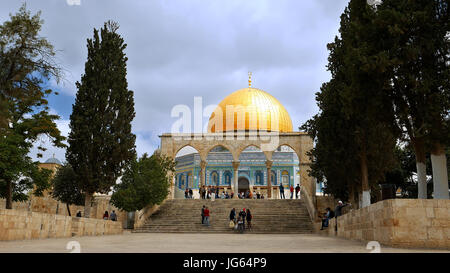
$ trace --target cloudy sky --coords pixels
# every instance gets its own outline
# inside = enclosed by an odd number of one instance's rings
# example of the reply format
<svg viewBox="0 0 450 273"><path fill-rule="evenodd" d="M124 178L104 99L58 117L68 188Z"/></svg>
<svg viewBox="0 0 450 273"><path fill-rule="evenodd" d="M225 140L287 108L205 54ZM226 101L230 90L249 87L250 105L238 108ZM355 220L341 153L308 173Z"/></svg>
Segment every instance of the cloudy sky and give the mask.
<svg viewBox="0 0 450 273"><path fill-rule="evenodd" d="M127 43L128 71L128 86L134 91L136 116L133 122L133 131L137 137L136 147L139 155L145 152L152 153L159 145L158 135L169 131L177 118L171 117L171 110L175 105L184 104L193 109L194 97L202 97L203 106L217 104L230 93L247 86L248 71L253 71L252 86L270 93L283 104L291 116L295 130L318 111L315 101L315 94L330 75L326 68L328 53L326 46L338 32L340 16L349 0L169 0L27 0L27 7L33 12L42 11L41 18L45 20L41 34L56 47L58 60L65 71L65 80L59 84L54 84L53 89L60 92L60 96L52 96L49 101L52 111L60 115L59 128L67 137L69 120L76 93L75 82L81 80L87 55L86 39L92 37L94 28L101 28L104 22L110 19L117 21L120 26L119 32ZM1 24L18 10L23 1L2 0L0 11ZM47 145L49 149L44 154L44 161L54 153L59 160L64 161L64 151ZM208 117L204 117L204 123L208 122ZM30 155L36 159L35 151ZM44 144L49 142L42 138Z"/></svg>

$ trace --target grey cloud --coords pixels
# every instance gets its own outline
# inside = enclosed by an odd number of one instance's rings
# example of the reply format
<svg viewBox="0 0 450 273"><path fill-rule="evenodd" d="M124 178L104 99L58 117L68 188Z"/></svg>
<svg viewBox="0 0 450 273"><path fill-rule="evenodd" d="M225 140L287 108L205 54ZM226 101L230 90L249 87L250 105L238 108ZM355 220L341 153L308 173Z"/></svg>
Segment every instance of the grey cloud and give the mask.
<svg viewBox="0 0 450 273"><path fill-rule="evenodd" d="M317 112L314 94L329 77L326 67L328 53L326 47L338 32L340 15L349 0L339 0L223 1L174 1L124 1L114 0L92 1L82 0L80 6L68 6L65 0L29 0L28 7L33 11L42 10L42 17L45 21L42 32L55 46L58 51L58 57L66 72L66 82L59 86L62 92L74 95L76 91L74 83L80 79L86 59L86 39L92 37L94 27L99 29L107 19L116 20L120 25L119 31L127 44L129 88L135 92L136 117L133 123L133 130L138 136L138 151L156 147L159 140L157 135L169 131L175 119L170 117L171 108L179 103L193 106L193 96L202 96L204 105L217 104L231 92L247 86L247 71L253 71L253 85L270 93L286 107L292 118L294 129ZM9 13L15 13L20 6L20 1L3 1L0 13L0 21L7 19Z"/></svg>

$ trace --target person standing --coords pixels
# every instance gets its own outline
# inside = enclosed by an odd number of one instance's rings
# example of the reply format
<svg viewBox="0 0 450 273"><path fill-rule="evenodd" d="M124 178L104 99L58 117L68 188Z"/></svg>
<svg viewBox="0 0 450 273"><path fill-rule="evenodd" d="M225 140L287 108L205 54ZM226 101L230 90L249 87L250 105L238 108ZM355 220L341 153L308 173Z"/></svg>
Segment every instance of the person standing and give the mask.
<svg viewBox="0 0 450 273"><path fill-rule="evenodd" d="M350 203L342 204L344 203L340 200L339 199L338 204L335 209L335 216L336 218L342 215L342 208L347 207L345 206L351 205Z"/></svg>
<svg viewBox="0 0 450 273"><path fill-rule="evenodd" d="M184 192L185 196L185 199L188 199L188 196L189 192L187 187L185 190L185 194Z"/></svg>
<svg viewBox="0 0 450 273"><path fill-rule="evenodd" d="M191 188L189 188L189 198L192 199L193 197L193 192Z"/></svg>
<svg viewBox="0 0 450 273"><path fill-rule="evenodd" d="M230 212L229 219L235 223L236 223L236 215L235 208L233 208Z"/></svg>
<svg viewBox="0 0 450 273"><path fill-rule="evenodd" d="M217 189L213 188L211 190L211 201L214 201L216 196L216 190Z"/></svg>
<svg viewBox="0 0 450 273"><path fill-rule="evenodd" d="M242 220L243 228L245 231L245 227L246 213L245 208L243 208L239 214L239 216Z"/></svg>
<svg viewBox="0 0 450 273"><path fill-rule="evenodd" d="M209 211L208 207L205 207L204 211L205 223L209 228L210 224L209 219L210 217L210 209Z"/></svg>
<svg viewBox="0 0 450 273"><path fill-rule="evenodd" d="M290 199L293 199L294 189L293 185L290 185Z"/></svg>
<svg viewBox="0 0 450 273"><path fill-rule="evenodd" d="M204 224L205 215L204 217L204 214L205 206L204 204L201 210L202 224Z"/></svg>
<svg viewBox="0 0 450 273"><path fill-rule="evenodd" d="M246 228L250 229L252 228L251 224L252 216L250 209L248 209L247 211L246 220L247 218L247 223L248 227Z"/></svg>
<svg viewBox="0 0 450 273"><path fill-rule="evenodd" d="M115 211L114 209L110 215L110 220L115 221L117 221L117 216L115 212Z"/></svg>
<svg viewBox="0 0 450 273"><path fill-rule="evenodd" d="M284 188L281 182L279 187L280 193L280 199L285 199L284 190Z"/></svg>
<svg viewBox="0 0 450 273"><path fill-rule="evenodd" d="M298 183L295 189L296 195L296 199L299 199L299 196L298 195L300 191L300 187Z"/></svg>
<svg viewBox="0 0 450 273"><path fill-rule="evenodd" d="M337 218L342 215L342 208L344 208L346 206L351 205L351 203L342 204L344 203L340 200L339 199L338 204L335 209L335 216L336 220L335 231L337 231L337 220L338 220Z"/></svg>

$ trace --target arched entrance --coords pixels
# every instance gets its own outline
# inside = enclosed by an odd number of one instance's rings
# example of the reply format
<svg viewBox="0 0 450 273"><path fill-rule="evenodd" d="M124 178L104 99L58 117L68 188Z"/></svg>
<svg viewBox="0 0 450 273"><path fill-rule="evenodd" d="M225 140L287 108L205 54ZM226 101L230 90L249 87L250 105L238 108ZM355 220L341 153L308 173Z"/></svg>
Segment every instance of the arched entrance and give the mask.
<svg viewBox="0 0 450 273"><path fill-rule="evenodd" d="M249 180L247 178L243 177L239 177L238 182L238 192L242 194L242 193L246 194L244 193L248 190L250 190L249 184Z"/></svg>

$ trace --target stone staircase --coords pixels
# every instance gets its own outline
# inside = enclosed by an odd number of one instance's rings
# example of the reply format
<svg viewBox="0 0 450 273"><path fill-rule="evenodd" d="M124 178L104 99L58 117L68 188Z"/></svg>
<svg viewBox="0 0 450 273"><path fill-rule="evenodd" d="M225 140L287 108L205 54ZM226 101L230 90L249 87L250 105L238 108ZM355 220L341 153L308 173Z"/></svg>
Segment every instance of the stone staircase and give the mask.
<svg viewBox="0 0 450 273"><path fill-rule="evenodd" d="M306 207L302 200L291 200L249 199L217 199L213 201L209 200L189 199L176 199L172 200L168 200L161 206L157 212L150 216L142 227L136 228L133 232L139 233L152 232L175 233L233 233L235 231L228 227L230 209L235 208L237 213L243 208L250 209L253 216L252 223L252 230L246 230L245 233L293 233L304 234L313 232L313 226ZM204 204L210 209L210 228L201 224L201 209Z"/></svg>

